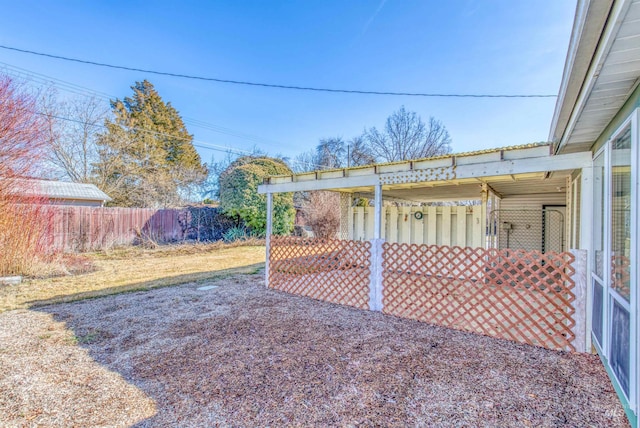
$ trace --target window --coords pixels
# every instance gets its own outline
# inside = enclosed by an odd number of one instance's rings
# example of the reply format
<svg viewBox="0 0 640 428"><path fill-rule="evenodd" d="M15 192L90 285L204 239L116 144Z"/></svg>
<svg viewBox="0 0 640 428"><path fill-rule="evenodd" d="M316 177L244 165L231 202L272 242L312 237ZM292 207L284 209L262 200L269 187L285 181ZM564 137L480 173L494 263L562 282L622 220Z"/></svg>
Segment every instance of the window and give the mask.
<svg viewBox="0 0 640 428"><path fill-rule="evenodd" d="M611 192L610 196L611 216L611 281L610 286L615 290L628 302L630 298L631 222L631 130L629 126L620 136L612 141L611 146Z"/></svg>
<svg viewBox="0 0 640 428"><path fill-rule="evenodd" d="M619 387L632 409L636 407L638 391L638 357L637 321L638 293L637 287L638 269L637 257L638 222L637 189L632 185L637 182L638 154L638 136L635 130L640 119L640 108L631 116L596 154L593 164L592 271L591 275L592 305L591 317L592 325L592 336L599 351L606 359L614 381Z"/></svg>

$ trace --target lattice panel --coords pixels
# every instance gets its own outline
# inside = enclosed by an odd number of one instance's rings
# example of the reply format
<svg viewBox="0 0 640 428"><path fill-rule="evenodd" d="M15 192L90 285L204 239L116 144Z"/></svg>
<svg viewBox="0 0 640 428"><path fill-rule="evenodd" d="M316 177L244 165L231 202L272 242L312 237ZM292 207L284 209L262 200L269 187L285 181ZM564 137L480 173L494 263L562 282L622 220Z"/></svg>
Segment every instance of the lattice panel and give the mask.
<svg viewBox="0 0 640 428"><path fill-rule="evenodd" d="M623 296L628 299L630 298L630 277L631 267L629 258L621 255L615 255L611 257L612 263L611 267L612 283L612 287L618 291Z"/></svg>
<svg viewBox="0 0 640 428"><path fill-rule="evenodd" d="M574 273L571 264L575 257L570 253L543 253L536 251L523 251L384 243L383 248L383 312L390 314L445 326L558 350L576 350L571 343L576 336L572 333L574 309L572 303L575 299L573 292L574 283L570 276Z"/></svg>
<svg viewBox="0 0 640 428"><path fill-rule="evenodd" d="M456 171L455 166L449 166L445 167L429 168L414 170L397 172L380 174L380 182L384 185L410 183L452 180L456 178Z"/></svg>
<svg viewBox="0 0 640 428"><path fill-rule="evenodd" d="M340 192L340 230L339 239L345 240L349 239L350 227L349 216L350 218L350 208L352 204L352 194L350 193Z"/></svg>
<svg viewBox="0 0 640 428"><path fill-rule="evenodd" d="M364 309L369 309L370 257L370 242L340 240L304 239L292 237L281 237L273 236L271 240L270 254L269 287L291 293L329 302L353 306Z"/></svg>

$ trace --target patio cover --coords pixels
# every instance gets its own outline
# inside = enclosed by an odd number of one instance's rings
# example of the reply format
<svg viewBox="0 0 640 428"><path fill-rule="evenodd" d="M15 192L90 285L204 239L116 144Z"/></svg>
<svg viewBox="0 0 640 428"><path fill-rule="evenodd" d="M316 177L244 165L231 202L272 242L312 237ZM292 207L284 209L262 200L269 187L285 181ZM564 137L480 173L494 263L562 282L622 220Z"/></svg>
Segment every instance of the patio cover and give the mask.
<svg viewBox="0 0 640 428"><path fill-rule="evenodd" d="M588 151L568 154L552 155L550 143L526 145L492 149L427 158L339 169L326 170L297 174L268 177L258 189L260 193L272 193L323 190L353 193L359 193L363 196L374 196L377 189L384 193L384 199L408 200L416 202L444 201L478 199L483 185L500 197L565 191L566 177L574 170L592 166L592 154Z"/></svg>

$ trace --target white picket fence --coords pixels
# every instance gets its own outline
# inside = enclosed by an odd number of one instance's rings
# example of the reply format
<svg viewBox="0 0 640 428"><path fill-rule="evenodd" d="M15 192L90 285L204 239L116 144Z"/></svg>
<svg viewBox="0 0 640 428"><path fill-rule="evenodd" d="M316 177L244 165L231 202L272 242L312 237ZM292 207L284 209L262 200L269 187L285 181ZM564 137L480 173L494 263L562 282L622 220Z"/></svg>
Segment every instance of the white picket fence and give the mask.
<svg viewBox="0 0 640 428"><path fill-rule="evenodd" d="M484 247L485 227L482 223L482 208L479 204L474 206L442 206L408 207L383 207L382 220L383 218L382 238L388 242L469 247ZM351 207L349 211L349 239L356 240L373 240L374 220L374 207Z"/></svg>

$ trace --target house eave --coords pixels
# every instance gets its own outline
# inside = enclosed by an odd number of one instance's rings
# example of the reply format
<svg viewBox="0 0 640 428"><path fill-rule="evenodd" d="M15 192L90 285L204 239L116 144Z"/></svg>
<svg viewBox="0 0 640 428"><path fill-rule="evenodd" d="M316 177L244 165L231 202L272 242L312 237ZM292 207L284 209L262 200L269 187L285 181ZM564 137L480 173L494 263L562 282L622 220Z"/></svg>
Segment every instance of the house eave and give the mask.
<svg viewBox="0 0 640 428"><path fill-rule="evenodd" d="M573 27L557 101L552 119L549 141L556 142L560 141L565 130L574 106L584 82L594 53L598 45L599 37L606 22L613 0L594 2L590 0L578 0Z"/></svg>
<svg viewBox="0 0 640 428"><path fill-rule="evenodd" d="M591 149L602 132L629 98L640 82L640 49L637 44L640 39L640 0L619 0L612 3L609 8L604 7L610 1L579 3L578 7L587 9L583 24L576 23L562 83L549 137L555 144L554 153L567 153Z"/></svg>

